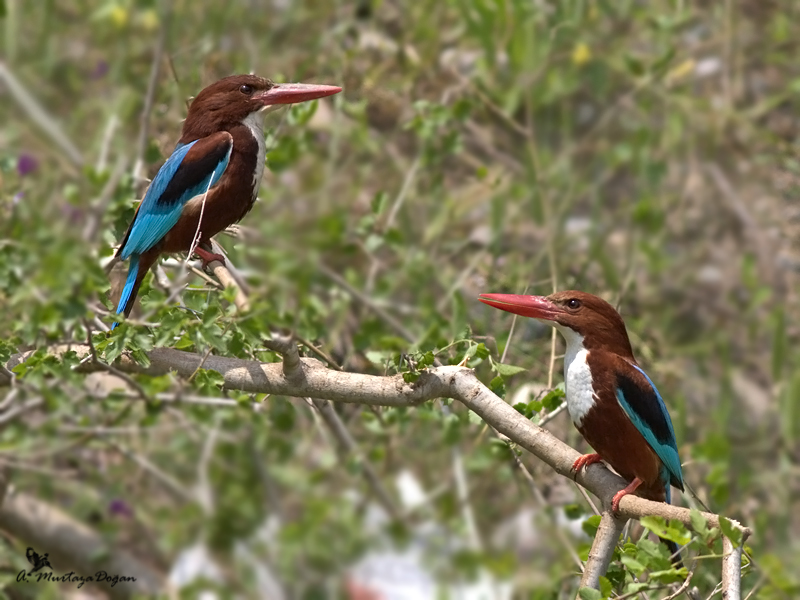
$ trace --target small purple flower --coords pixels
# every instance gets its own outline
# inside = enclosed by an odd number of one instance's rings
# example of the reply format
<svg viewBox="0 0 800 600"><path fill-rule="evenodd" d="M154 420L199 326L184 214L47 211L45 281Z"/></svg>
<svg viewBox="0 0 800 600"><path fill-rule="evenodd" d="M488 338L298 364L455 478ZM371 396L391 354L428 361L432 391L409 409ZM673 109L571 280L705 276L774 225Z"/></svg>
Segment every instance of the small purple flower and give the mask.
<svg viewBox="0 0 800 600"><path fill-rule="evenodd" d="M109 69L109 64L107 61L100 59L96 64L94 70L90 74L90 78L94 80L100 79L104 77L108 73Z"/></svg>
<svg viewBox="0 0 800 600"><path fill-rule="evenodd" d="M68 204L63 204L60 208L62 216L71 223L79 223L83 220L84 216L84 212L81 208Z"/></svg>
<svg viewBox="0 0 800 600"><path fill-rule="evenodd" d="M109 510L112 515L127 517L133 517L133 511L128 503L121 499L113 499L109 504Z"/></svg>
<svg viewBox="0 0 800 600"><path fill-rule="evenodd" d="M15 193L13 197L12 198L12 205L16 206L23 199L25 195L25 191L20 191L16 193Z"/></svg>
<svg viewBox="0 0 800 600"><path fill-rule="evenodd" d="M23 153L18 156L17 167L18 174L22 177L30 174L38 168L38 160L30 154Z"/></svg>

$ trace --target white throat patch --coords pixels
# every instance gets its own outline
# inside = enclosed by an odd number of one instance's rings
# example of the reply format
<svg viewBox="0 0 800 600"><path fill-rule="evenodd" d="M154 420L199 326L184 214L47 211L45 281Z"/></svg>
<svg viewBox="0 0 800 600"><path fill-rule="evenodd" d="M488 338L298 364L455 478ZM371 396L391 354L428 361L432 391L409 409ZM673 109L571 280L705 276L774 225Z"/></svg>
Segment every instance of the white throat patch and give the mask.
<svg viewBox="0 0 800 600"><path fill-rule="evenodd" d="M551 322L566 340L567 346L564 359L564 372L567 409L574 424L580 427L585 416L595 404L592 376L587 360L588 353L583 344L583 337L570 328L555 324Z"/></svg>
<svg viewBox="0 0 800 600"><path fill-rule="evenodd" d="M251 113L241 122L250 130L258 145L258 153L256 166L253 183L253 198L255 201L262 178L265 162L265 142L263 129L264 123L265 112L262 108L262 110Z"/></svg>

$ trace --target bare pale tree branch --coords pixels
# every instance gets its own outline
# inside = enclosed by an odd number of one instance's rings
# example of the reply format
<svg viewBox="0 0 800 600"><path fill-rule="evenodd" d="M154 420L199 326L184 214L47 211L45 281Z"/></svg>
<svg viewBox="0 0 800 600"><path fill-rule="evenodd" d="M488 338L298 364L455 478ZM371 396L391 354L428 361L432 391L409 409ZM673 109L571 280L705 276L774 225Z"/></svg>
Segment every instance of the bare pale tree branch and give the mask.
<svg viewBox="0 0 800 600"><path fill-rule="evenodd" d="M743 544L736 547L729 538L723 536L722 581L722 596L723 600L740 600L741 596L741 563Z"/></svg>
<svg viewBox="0 0 800 600"><path fill-rule="evenodd" d="M382 376L337 371L326 367L316 359L298 357L296 345L279 338L267 341L266 346L284 355L285 363L268 363L210 355L205 360L204 367L218 372L224 377L224 388L244 392L324 399L333 401L378 406L413 406L438 398L453 398L475 412L491 426L551 466L556 472L581 484L607 504L615 493L624 487L625 481L601 465L594 465L576 474L570 470L579 453L546 430L531 422L484 386L471 369L454 366L437 367L423 372L414 384L405 382L402 375ZM146 369L124 354L115 366L123 372L162 375L172 371L183 377L190 376L203 359L201 355L168 348L155 348L147 354L152 364ZM688 509L628 495L622 499L618 516L622 518L638 518L645 515L655 515L677 520L687 525L691 524ZM89 346L77 345L52 347L50 352L57 355L72 349L81 358L89 353ZM11 369L26 360L34 351L13 355L6 366ZM709 513L702 513L712 527L719 527L719 516ZM88 363L81 368L92 370L98 368ZM8 383L0 372L0 385ZM741 527L746 536L751 530Z"/></svg>
<svg viewBox="0 0 800 600"><path fill-rule="evenodd" d="M579 587L588 587L599 590L599 578L605 574L609 566L614 550L627 520L616 518L609 510L602 514L600 523L591 549L584 567L584 571L580 582Z"/></svg>
<svg viewBox="0 0 800 600"><path fill-rule="evenodd" d="M438 398L453 398L477 414L496 431L541 459L562 476L575 480L599 498L607 509L614 494L626 485L624 480L601 465L593 465L577 474L572 471L572 465L579 455L577 451L526 418L487 388L471 369L455 366L443 366L424 371L414 383L405 382L402 375L384 376L344 372L330 369L316 359L299 357L296 341L289 337L276 337L265 342L266 346L285 357L282 363L265 363L233 358L201 355L168 348L157 348L149 352L150 367L144 368L124 354L114 366L122 372L160 375L173 371L183 377L190 377L202 362L204 368L216 371L223 376L225 389L254 393L290 396L378 406L414 406ZM690 509L627 495L621 501L617 519L604 516L598 536L603 545L594 547L585 571L582 585L596 586L597 578L604 573L625 520L650 515L676 520L691 528ZM733 551L727 563L728 579L738 576L741 554ZM56 355L72 350L81 356L91 353L88 346L55 346L49 350ZM33 352L14 355L6 366L10 369L25 361ZM719 515L702 513L711 527L719 527ZM746 539L752 531L732 521ZM97 365L88 362L80 367L87 370L98 369ZM0 385L7 383L7 376L0 372Z"/></svg>

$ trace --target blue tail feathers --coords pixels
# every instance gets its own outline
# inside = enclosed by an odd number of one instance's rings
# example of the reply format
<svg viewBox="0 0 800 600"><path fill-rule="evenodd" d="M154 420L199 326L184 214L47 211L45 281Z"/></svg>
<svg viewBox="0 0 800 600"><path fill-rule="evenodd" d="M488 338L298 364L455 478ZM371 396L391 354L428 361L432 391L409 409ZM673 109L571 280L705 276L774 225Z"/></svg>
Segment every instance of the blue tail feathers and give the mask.
<svg viewBox="0 0 800 600"><path fill-rule="evenodd" d="M139 264L140 254L132 254L130 260L128 275L117 307L116 314L120 314L126 311L128 304L133 301L139 269ZM117 322L112 327L113 330L117 325Z"/></svg>

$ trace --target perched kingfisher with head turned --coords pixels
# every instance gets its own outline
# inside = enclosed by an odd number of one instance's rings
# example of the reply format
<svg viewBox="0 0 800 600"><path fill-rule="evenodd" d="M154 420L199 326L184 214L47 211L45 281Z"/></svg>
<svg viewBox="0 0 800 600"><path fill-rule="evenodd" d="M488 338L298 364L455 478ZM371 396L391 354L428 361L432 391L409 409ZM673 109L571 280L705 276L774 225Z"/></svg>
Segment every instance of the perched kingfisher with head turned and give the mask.
<svg viewBox="0 0 800 600"><path fill-rule="evenodd" d="M621 497L633 493L648 499L670 503L672 486L684 490L681 466L673 427L668 411L655 385L637 363L621 316L611 305L599 297L580 291L562 291L546 297L508 294L481 294L478 300L493 307L523 316L535 318L557 329L566 341L564 372L567 408L573 423L596 453L580 456L572 466L574 471L603 460L631 483L612 497L612 510L617 513ZM664 540L674 554L678 549L674 543Z"/></svg>
<svg viewBox="0 0 800 600"><path fill-rule="evenodd" d="M305 84L279 84L254 75L234 75L222 79L203 89L191 103L181 136L173 152L155 176L138 208L115 257L122 260L130 258L129 272L115 313L129 315L144 276L161 253L194 252L205 262L225 259L220 255L210 252L210 238L240 220L249 212L255 202L265 163L264 114L282 105L303 102L339 93L342 88L337 86Z"/></svg>

